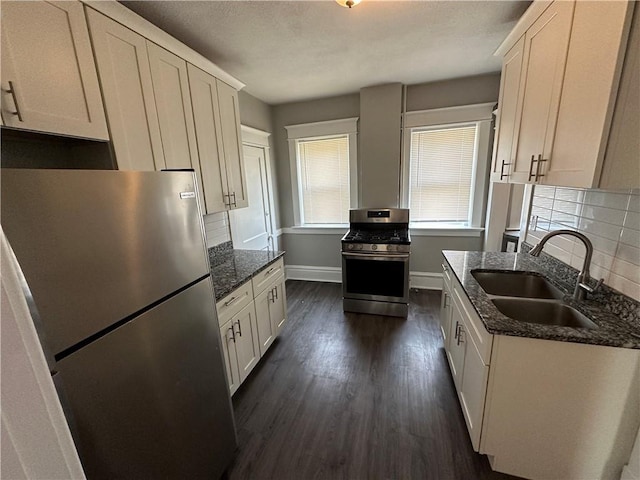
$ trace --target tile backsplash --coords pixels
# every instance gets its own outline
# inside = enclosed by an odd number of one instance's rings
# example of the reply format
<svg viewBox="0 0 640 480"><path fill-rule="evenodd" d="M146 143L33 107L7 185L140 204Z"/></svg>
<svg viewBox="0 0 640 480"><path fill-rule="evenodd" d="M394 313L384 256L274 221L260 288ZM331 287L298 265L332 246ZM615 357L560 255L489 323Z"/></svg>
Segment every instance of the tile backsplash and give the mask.
<svg viewBox="0 0 640 480"><path fill-rule="evenodd" d="M640 300L640 189L612 191L545 186L534 186L531 211L526 239L527 243L535 244L549 231L566 228L584 233L593 243L594 251L590 269L592 278L603 278L605 284L636 300ZM552 238L546 245L543 251L580 270L584 261L585 249L580 241L571 237L562 235Z"/></svg>
<svg viewBox="0 0 640 480"><path fill-rule="evenodd" d="M231 241L228 212L225 211L204 216L205 233L207 246L209 248L226 242Z"/></svg>

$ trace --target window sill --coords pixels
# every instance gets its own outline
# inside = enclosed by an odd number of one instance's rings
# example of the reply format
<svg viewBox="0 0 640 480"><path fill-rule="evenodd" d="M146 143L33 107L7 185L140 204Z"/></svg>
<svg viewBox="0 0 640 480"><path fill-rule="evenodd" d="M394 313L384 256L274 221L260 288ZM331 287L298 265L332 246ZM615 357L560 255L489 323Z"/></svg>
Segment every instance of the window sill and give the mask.
<svg viewBox="0 0 640 480"><path fill-rule="evenodd" d="M327 224L325 225L305 225L282 228L282 234L310 234L333 235L344 235L349 229L349 224Z"/></svg>
<svg viewBox="0 0 640 480"><path fill-rule="evenodd" d="M462 237L481 237L485 229L482 227L473 227L451 224L439 224L435 223L427 224L421 224L415 223L410 225L410 232L411 236L419 237L424 236L432 236L443 237L447 236Z"/></svg>

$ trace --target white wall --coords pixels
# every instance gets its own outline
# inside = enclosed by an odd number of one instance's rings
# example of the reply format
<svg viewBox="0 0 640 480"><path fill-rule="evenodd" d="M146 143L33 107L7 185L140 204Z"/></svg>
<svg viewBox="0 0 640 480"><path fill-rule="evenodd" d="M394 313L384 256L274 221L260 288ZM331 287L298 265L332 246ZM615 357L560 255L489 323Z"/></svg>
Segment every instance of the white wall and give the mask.
<svg viewBox="0 0 640 480"><path fill-rule="evenodd" d="M604 283L630 297L640 301L640 189L611 191L545 186L536 186L534 190L526 242L532 244L537 243L548 231L567 228L583 232L595 246L591 267L592 278L604 278ZM558 236L551 239L544 248L545 252L578 269L582 267L585 250L581 242L569 236Z"/></svg>

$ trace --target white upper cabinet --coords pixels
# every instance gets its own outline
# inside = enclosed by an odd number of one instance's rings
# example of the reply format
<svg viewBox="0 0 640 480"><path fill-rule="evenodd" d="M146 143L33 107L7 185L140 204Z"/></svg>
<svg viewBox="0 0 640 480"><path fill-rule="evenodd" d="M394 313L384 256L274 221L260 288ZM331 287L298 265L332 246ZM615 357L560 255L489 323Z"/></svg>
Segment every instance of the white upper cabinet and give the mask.
<svg viewBox="0 0 640 480"><path fill-rule="evenodd" d="M239 208L248 206L248 198L246 186L246 176L243 159L243 155L241 138L240 117L238 99L238 94L236 90L222 81L217 80L218 99L220 110L222 138L229 190L231 197L231 208Z"/></svg>
<svg viewBox="0 0 640 480"><path fill-rule="evenodd" d="M640 186L636 147L634 160L619 161L619 152L632 152L638 135L620 134L620 130L629 130L627 120L611 123L612 117L638 118L639 103L621 102L618 98L636 94L632 88L619 87L621 71L633 76L633 42L627 42L635 2L580 2L559 0L552 3L535 2L498 51L503 54L503 74L500 96L500 112L491 180L582 187L602 187L615 188ZM512 113L514 95L517 99L515 114ZM518 56L522 47L522 61Z"/></svg>
<svg viewBox="0 0 640 480"><path fill-rule="evenodd" d="M520 119L517 144L514 145L515 153L510 171L510 180L520 183L534 180L544 161L549 158L559 103L574 6L573 2L555 1L525 33L524 56L521 78L521 93L516 111L516 118Z"/></svg>
<svg viewBox="0 0 640 480"><path fill-rule="evenodd" d="M518 103L525 38L523 36L507 53L503 59L499 103L499 109L494 146L494 156L491 177L492 181L507 181L513 160L512 155L514 141L517 137L516 131L516 108Z"/></svg>
<svg viewBox="0 0 640 480"><path fill-rule="evenodd" d="M152 171L166 168L153 92L146 42L143 37L103 15L87 8L87 15L95 53L113 145L119 170L133 170Z"/></svg>
<svg viewBox="0 0 640 480"><path fill-rule="evenodd" d="M616 1L610 2L591 2L577 1L572 38L568 54L564 83L551 159L543 183L556 185L610 188L640 187L640 161L638 119L640 108L637 93L640 88L636 62L634 71L634 55L637 60L639 22L637 11L634 20L635 40L628 41L629 26L635 2ZM633 135L617 138L619 148L629 151L630 146L635 142L634 163L628 165L617 163L619 159L608 155L609 150L615 148L615 143L608 144L610 134L614 143L619 130L629 128L631 118L635 118L636 129ZM626 75L636 75L636 82L632 88L620 89L620 74L623 67ZM601 178L601 170L610 160L608 171L618 175L608 182ZM614 124L612 129L611 119L613 114L626 116L626 121ZM631 99L630 95L635 95L635 103Z"/></svg>
<svg viewBox="0 0 640 480"><path fill-rule="evenodd" d="M98 81L82 4L78 2L55 2L31 1L27 2L2 2L1 12L2 24L2 54L1 97L3 124L10 127L71 136L108 140L108 134Z"/></svg>
<svg viewBox="0 0 640 480"><path fill-rule="evenodd" d="M164 49L152 43L147 41L154 95L159 122L165 162L167 169L191 169L195 171L200 191L201 209L204 215L205 210L202 186L202 178L198 153L186 62L180 58Z"/></svg>
<svg viewBox="0 0 640 480"><path fill-rule="evenodd" d="M187 65L195 125L205 196L206 214L223 211L229 208L229 192L223 148L221 121L217 90L217 82L216 78L190 64Z"/></svg>

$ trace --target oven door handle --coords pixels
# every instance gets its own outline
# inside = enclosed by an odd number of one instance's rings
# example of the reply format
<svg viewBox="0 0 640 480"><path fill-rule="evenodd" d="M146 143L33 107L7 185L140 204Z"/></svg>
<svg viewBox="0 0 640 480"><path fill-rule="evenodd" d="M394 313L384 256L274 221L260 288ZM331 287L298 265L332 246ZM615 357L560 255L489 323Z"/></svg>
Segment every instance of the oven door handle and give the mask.
<svg viewBox="0 0 640 480"><path fill-rule="evenodd" d="M403 259L408 259L410 254L406 253L399 253L395 254L391 253L362 253L342 252L342 256L345 257L369 258L371 259L378 258Z"/></svg>

